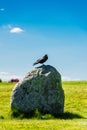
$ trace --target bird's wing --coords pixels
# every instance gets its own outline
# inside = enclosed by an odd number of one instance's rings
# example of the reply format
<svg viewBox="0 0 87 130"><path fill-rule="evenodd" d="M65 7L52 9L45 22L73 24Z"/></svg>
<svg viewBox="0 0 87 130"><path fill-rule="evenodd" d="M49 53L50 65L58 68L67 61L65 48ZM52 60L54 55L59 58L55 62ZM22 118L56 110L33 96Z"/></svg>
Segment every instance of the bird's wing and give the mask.
<svg viewBox="0 0 87 130"><path fill-rule="evenodd" d="M41 59L41 58L37 60L33 65L34 65L38 64Z"/></svg>
<svg viewBox="0 0 87 130"><path fill-rule="evenodd" d="M38 63L42 58L39 58L36 62Z"/></svg>

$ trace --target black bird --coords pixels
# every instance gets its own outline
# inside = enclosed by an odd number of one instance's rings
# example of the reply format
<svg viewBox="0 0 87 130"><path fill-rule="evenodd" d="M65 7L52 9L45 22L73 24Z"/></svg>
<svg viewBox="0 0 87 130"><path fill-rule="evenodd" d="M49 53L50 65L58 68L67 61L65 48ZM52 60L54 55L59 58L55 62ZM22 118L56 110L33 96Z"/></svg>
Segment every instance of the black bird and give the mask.
<svg viewBox="0 0 87 130"><path fill-rule="evenodd" d="M33 65L35 65L39 63L43 64L48 58L48 55L47 54L45 55L41 58L36 61Z"/></svg>

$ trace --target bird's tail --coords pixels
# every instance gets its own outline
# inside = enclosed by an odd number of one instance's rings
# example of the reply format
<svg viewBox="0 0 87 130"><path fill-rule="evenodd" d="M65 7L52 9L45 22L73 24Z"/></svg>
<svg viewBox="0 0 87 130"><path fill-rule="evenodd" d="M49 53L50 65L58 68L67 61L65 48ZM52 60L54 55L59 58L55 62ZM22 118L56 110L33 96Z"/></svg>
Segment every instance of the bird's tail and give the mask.
<svg viewBox="0 0 87 130"><path fill-rule="evenodd" d="M33 66L39 63L36 62L32 64L34 65Z"/></svg>

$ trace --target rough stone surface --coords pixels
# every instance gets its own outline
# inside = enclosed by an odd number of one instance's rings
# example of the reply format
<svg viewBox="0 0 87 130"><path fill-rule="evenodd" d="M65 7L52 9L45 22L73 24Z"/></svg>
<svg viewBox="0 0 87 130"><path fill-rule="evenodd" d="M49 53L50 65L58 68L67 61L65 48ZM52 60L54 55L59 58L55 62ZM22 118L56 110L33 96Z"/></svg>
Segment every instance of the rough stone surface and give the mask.
<svg viewBox="0 0 87 130"><path fill-rule="evenodd" d="M59 113L63 113L64 111L64 92L62 88L61 80L61 76L57 70L53 67L49 65L43 65L39 67L38 67L31 71L27 73L27 74L24 79L15 86L12 92L11 101L11 109L19 110L20 111L24 113L30 114L37 109L41 112L44 113L49 113L53 115L57 115Z"/></svg>

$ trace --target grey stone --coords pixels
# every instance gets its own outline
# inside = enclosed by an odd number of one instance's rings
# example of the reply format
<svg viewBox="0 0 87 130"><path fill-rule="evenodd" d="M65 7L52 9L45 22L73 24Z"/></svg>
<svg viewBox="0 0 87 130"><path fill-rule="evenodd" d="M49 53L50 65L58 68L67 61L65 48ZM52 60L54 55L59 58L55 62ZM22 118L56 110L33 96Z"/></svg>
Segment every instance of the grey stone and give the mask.
<svg viewBox="0 0 87 130"><path fill-rule="evenodd" d="M12 92L11 101L11 109L19 110L20 111L24 113L30 114L37 109L42 113L49 113L53 115L57 115L64 112L64 92L62 88L61 77L60 73L53 67L49 65L43 65L34 69L29 72L28 72L24 79L15 86Z"/></svg>

